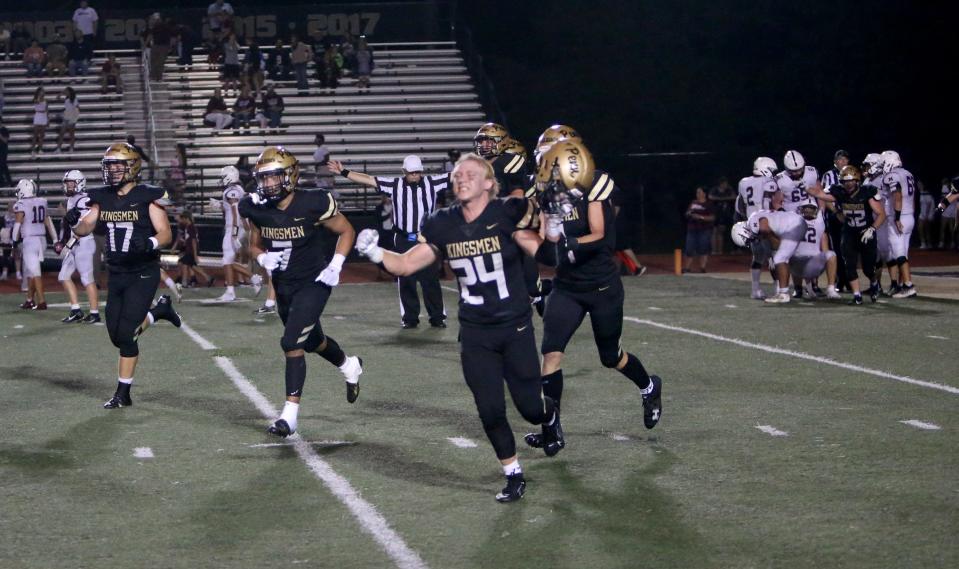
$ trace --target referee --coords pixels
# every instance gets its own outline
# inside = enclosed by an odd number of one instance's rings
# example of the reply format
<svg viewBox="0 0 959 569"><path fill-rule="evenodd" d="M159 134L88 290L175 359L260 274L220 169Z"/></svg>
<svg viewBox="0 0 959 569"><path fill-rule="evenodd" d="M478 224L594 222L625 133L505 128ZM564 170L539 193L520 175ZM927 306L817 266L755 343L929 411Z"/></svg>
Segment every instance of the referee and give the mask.
<svg viewBox="0 0 959 569"><path fill-rule="evenodd" d="M437 198L439 193L449 188L449 173L438 175L424 176L422 160L417 156L409 155L403 161L403 176L394 178L376 177L343 168L341 161L329 160L328 167L333 174L339 174L356 183L375 188L380 192L389 195L393 203L394 251L399 255L417 245L423 223L437 208ZM418 281L423 290L424 301L431 326L437 328L446 328L446 314L439 282L438 264L434 263L412 275L398 278L401 307L402 329L415 329L419 323L420 304L416 287Z"/></svg>

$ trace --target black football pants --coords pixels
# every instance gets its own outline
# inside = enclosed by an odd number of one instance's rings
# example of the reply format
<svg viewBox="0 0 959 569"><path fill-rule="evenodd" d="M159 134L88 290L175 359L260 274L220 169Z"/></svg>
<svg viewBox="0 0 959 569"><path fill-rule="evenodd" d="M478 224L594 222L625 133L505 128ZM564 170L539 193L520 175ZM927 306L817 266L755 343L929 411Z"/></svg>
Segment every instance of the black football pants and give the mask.
<svg viewBox="0 0 959 569"><path fill-rule="evenodd" d="M135 357L139 354L137 340L138 331L150 308L160 280L160 268L158 264L133 272L109 272L107 304L105 309L106 325L111 342L118 348L122 357Z"/></svg>
<svg viewBox="0 0 959 569"><path fill-rule="evenodd" d="M600 360L605 367L615 367L622 357L620 342L622 333L623 317L624 291L621 280L617 277L605 285L599 287L595 290L583 292L572 292L556 286L547 298L546 309L544 315L544 332L541 353L564 352L570 340L588 312Z"/></svg>
<svg viewBox="0 0 959 569"><path fill-rule="evenodd" d="M875 279L875 271L877 256L877 241L875 236L865 244L861 241L862 230L844 227L842 235L842 252L846 276L850 283L858 279L857 265L861 257L862 271L871 284Z"/></svg>
<svg viewBox="0 0 959 569"><path fill-rule="evenodd" d="M398 278L398 284L403 322L412 325L419 324L420 304L417 291L417 282L422 287L424 303L431 323L436 324L446 321L445 309L439 279L438 263L434 263L412 275ZM394 251L398 254L403 254L417 244L416 240L411 241L405 232L395 232Z"/></svg>

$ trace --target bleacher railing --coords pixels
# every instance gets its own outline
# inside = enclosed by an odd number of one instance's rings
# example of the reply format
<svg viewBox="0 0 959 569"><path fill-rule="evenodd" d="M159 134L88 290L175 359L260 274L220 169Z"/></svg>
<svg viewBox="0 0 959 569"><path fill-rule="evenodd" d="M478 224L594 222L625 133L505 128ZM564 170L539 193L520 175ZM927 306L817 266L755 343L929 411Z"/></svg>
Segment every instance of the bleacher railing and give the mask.
<svg viewBox="0 0 959 569"><path fill-rule="evenodd" d="M150 182L156 182L155 161L160 158L157 151L156 136L156 129L155 114L153 108L153 96L149 73L150 69L150 49L145 47L141 53L141 74L144 87L143 93L144 105L144 111L146 119L145 128L148 146L150 148L153 159L150 164Z"/></svg>

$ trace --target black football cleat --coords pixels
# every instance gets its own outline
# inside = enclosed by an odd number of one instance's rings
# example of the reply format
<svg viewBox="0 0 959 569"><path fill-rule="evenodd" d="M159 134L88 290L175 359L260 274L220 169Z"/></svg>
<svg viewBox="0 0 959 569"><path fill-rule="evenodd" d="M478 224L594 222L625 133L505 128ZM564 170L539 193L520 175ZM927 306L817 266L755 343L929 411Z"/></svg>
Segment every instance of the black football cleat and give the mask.
<svg viewBox="0 0 959 569"><path fill-rule="evenodd" d="M401 326L402 329L416 329L418 326L418 322L403 322Z"/></svg>
<svg viewBox="0 0 959 569"><path fill-rule="evenodd" d="M543 435L540 433L534 433L530 432L532 433L528 433L524 436L524 440L529 447L534 448L543 448Z"/></svg>
<svg viewBox="0 0 959 569"><path fill-rule="evenodd" d="M649 376L653 386L653 391L648 395L643 397L644 419L644 424L647 429L652 429L657 425L661 417L662 411L662 402L661 398L662 392L662 380L658 375Z"/></svg>
<svg viewBox="0 0 959 569"><path fill-rule="evenodd" d="M876 303L878 298L881 291L880 285L877 283L873 283L868 290L869 295L872 303Z"/></svg>
<svg viewBox="0 0 959 569"><path fill-rule="evenodd" d="M125 407L129 407L133 405L132 399L129 395L125 396L120 395L119 393L115 393L108 401L103 404L103 409L113 409Z"/></svg>
<svg viewBox="0 0 959 569"><path fill-rule="evenodd" d="M506 485L495 497L498 502L505 503L517 501L521 499L525 493L526 483L522 473L506 476Z"/></svg>
<svg viewBox="0 0 959 569"><path fill-rule="evenodd" d="M288 437L294 433L294 432L286 421L282 419L278 419L267 429L268 433L277 436L284 438Z"/></svg>
<svg viewBox="0 0 959 569"><path fill-rule="evenodd" d="M83 323L88 324L93 324L101 322L101 319L99 313L90 313L83 319Z"/></svg>
<svg viewBox="0 0 959 569"><path fill-rule="evenodd" d="M360 388L359 383L352 383L346 382L346 398L348 402L352 404L358 399Z"/></svg>
<svg viewBox="0 0 959 569"><path fill-rule="evenodd" d="M848 302L848 304L853 305L861 305L863 304L863 300L861 294L854 294L853 298Z"/></svg>
<svg viewBox="0 0 959 569"><path fill-rule="evenodd" d="M71 309L67 317L64 318L60 321L63 323L73 323L82 321L84 317L84 313L79 309Z"/></svg>
<svg viewBox="0 0 959 569"><path fill-rule="evenodd" d="M181 325L181 318L175 310L172 305L171 297L168 295L161 295L157 301L155 306L151 309L151 313L153 314L154 320L166 320L172 323L175 327L179 328Z"/></svg>
<svg viewBox="0 0 959 569"><path fill-rule="evenodd" d="M565 447L565 442L564 435L560 420L559 408L557 408L554 415L555 419L552 425L545 423L542 425L543 431L542 437L543 449L546 455L550 457L554 456Z"/></svg>
<svg viewBox="0 0 959 569"><path fill-rule="evenodd" d="M445 321L443 320L438 320L436 321L431 321L430 323L431 327L436 328L444 329L448 327Z"/></svg>

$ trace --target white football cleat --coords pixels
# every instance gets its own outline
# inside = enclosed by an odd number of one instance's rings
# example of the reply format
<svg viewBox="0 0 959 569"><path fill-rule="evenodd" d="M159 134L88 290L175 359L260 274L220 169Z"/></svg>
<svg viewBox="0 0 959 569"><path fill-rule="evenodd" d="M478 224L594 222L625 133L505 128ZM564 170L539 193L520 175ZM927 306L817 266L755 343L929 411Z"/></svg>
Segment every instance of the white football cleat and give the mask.
<svg viewBox="0 0 959 569"><path fill-rule="evenodd" d="M787 291L786 293L779 293L774 296L764 299L764 302L769 303L790 303L790 295Z"/></svg>
<svg viewBox="0 0 959 569"><path fill-rule="evenodd" d="M232 302L236 300L235 294L226 292L215 300L218 302Z"/></svg>
<svg viewBox="0 0 959 569"><path fill-rule="evenodd" d="M752 292L751 297L753 299L759 300L763 300L767 297L766 296L762 290L756 290Z"/></svg>

